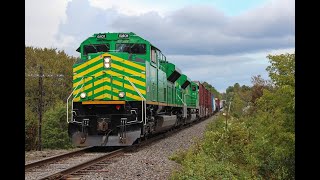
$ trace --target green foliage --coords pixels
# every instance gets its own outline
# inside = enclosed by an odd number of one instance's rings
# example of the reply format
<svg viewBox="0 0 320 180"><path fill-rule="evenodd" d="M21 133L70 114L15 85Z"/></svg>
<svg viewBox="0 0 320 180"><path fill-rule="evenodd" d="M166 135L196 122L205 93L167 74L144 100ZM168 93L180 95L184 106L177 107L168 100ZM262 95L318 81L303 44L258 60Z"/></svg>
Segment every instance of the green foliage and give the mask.
<svg viewBox="0 0 320 180"><path fill-rule="evenodd" d="M288 55L268 56L271 64L267 69L271 78L271 82L265 81L259 76L254 77L254 87L249 88L241 86L237 84L228 88L226 94L233 99L232 117L228 118L227 130L225 117L219 116L215 122L208 125L203 141L199 142L187 151L180 151L173 155L171 159L174 160L182 165L182 169L173 173L171 178L174 179L295 179L295 105L294 58L294 54L286 54ZM241 108L246 104L248 99L242 97L244 92L257 93L253 104L251 104L252 113L248 114L241 113Z"/></svg>
<svg viewBox="0 0 320 180"><path fill-rule="evenodd" d="M76 59L75 57L71 57L67 55L64 51L57 51L56 49L25 47L25 117L25 146L26 150L31 150L37 148L38 138L38 129L39 107L39 99L40 95L39 88L39 70L41 65L43 69L43 91L42 89L43 101L42 114L45 114L46 111L51 108L59 101L65 102L67 97L71 93L72 85L72 66Z"/></svg>
<svg viewBox="0 0 320 180"><path fill-rule="evenodd" d="M260 170L264 175L266 177L271 178L290 179L294 179L295 165L295 105L295 82L294 78L295 74L294 68L295 64L294 54L285 54L287 55L271 56L267 56L270 60L271 66L268 66L267 70L269 73L270 77L275 85L275 87L272 91L264 90L264 95L258 99L257 104L256 123L260 123L264 125L257 126L257 130L259 127L260 133L257 134L255 143L261 146L255 149L258 159L261 163Z"/></svg>
<svg viewBox="0 0 320 180"><path fill-rule="evenodd" d="M182 170L174 172L171 178L174 179L247 179L251 177L251 171L241 166L248 163L244 155L240 156L238 155L243 153L248 143L248 131L243 122L234 121L228 123L228 130L226 134L225 125L225 118L221 115L215 122L208 125L203 142L198 142L189 149L190 150L176 152L171 158L182 165Z"/></svg>
<svg viewBox="0 0 320 180"><path fill-rule="evenodd" d="M247 106L247 103L241 99L240 95L237 93L236 95L235 93L233 100L232 98L232 102L231 111L233 116L237 118L239 118L243 113L243 108Z"/></svg>
<svg viewBox="0 0 320 180"><path fill-rule="evenodd" d="M230 104L230 108L231 115L237 118L238 118L246 113L245 108L249 107L251 103L252 89L251 87L243 85L241 87L239 83L235 83L234 86L229 86L226 90L225 98L227 101L225 110L226 112Z"/></svg>
<svg viewBox="0 0 320 180"><path fill-rule="evenodd" d="M25 149L28 150L36 149L37 141L36 137L38 136L38 123L37 119L36 114L32 112L29 106L25 106Z"/></svg>
<svg viewBox="0 0 320 180"><path fill-rule="evenodd" d="M69 94L71 90L72 86L72 66L75 62L76 58L68 56L64 51L58 51L54 49L26 47L25 50L25 96L26 104L36 113L38 105L39 89L39 76L38 78L40 65L43 67L43 85L44 111L54 105L56 100L65 100Z"/></svg>
<svg viewBox="0 0 320 180"><path fill-rule="evenodd" d="M67 132L66 113L66 104L61 102L57 102L55 106L52 108L46 111L44 115L43 130L43 147L53 149L70 148L72 147L70 139L68 136Z"/></svg>
<svg viewBox="0 0 320 180"><path fill-rule="evenodd" d="M176 162L181 164L185 158L187 154L188 151L185 151L180 149L178 150L168 158L171 160L176 161Z"/></svg>
<svg viewBox="0 0 320 180"><path fill-rule="evenodd" d="M271 66L268 66L267 71L269 72L269 76L272 80L277 86L289 86L294 87L295 85L295 54L290 54L286 53L288 54L274 55L269 55L268 57L270 60Z"/></svg>

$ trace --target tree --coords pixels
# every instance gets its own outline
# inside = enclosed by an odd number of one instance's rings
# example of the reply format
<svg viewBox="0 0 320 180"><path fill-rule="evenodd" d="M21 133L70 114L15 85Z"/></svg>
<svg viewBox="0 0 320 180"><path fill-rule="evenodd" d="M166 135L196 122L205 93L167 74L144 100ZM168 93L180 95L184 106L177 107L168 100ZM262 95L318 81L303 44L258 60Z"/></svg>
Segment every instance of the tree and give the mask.
<svg viewBox="0 0 320 180"><path fill-rule="evenodd" d="M46 112L44 116L45 122L44 120L43 129L43 144L44 148L57 149L64 148L68 148L72 147L72 145L67 133L67 129L66 116L66 112L65 103L60 101L58 101L55 105L55 106L48 110Z"/></svg>
<svg viewBox="0 0 320 180"><path fill-rule="evenodd" d="M67 96L71 93L72 85L72 67L77 58L71 57L67 55L64 51L57 51L57 49L39 48L29 47L25 47L25 106L26 110L25 115L26 115L25 124L26 149L34 149L35 144L38 142L37 137L38 136L34 133L35 129L37 131L39 108L38 104L39 100L39 67L42 66L44 75L43 80L42 95L43 93L43 106L42 110L45 112L56 104L57 101L61 101L65 102Z"/></svg>
<svg viewBox="0 0 320 180"><path fill-rule="evenodd" d="M274 86L272 90L266 89L263 90L263 95L257 99L257 110L255 122L251 122L255 125L256 132L257 131L255 140L252 148L256 155L257 160L261 162L259 169L267 179L281 178L282 179L294 179L295 171L295 90L295 54L282 54L280 55L269 55L268 57L271 64L266 70L269 72L269 76Z"/></svg>
<svg viewBox="0 0 320 180"><path fill-rule="evenodd" d="M255 103L256 99L260 98L263 94L263 90L266 89L272 90L272 83L269 81L265 80L260 76L262 75L256 75L258 76L253 76L251 79L251 81L253 85L251 89L251 96L252 94L251 101L253 103Z"/></svg>
<svg viewBox="0 0 320 180"><path fill-rule="evenodd" d="M244 85L240 86L240 84L239 83L235 83L233 86L229 86L226 90L225 99L226 97L227 103L228 104L232 103L231 104L230 109L231 114L235 117L240 117L244 113L244 109L248 107L250 103L251 99L251 87Z"/></svg>
<svg viewBox="0 0 320 180"><path fill-rule="evenodd" d="M225 128L225 117L219 116L213 123L208 125L208 129L205 133L203 141L197 143L189 150L171 157L182 165L182 171L174 173L172 179L295 179L295 77L295 59L294 54L281 55L268 55L271 65L265 69L269 72L270 82L264 80L259 76L253 77L254 86L250 89L245 87L239 90L235 90L239 87L237 83L227 89L226 97L233 97L231 109L232 116L238 118L230 118L228 122L228 129ZM240 110L245 98L241 98L244 92L252 92L256 98L253 106L256 110L251 113L244 116Z"/></svg>
<svg viewBox="0 0 320 180"><path fill-rule="evenodd" d="M271 55L267 56L270 60L271 65L267 67L267 71L269 72L269 76L275 84L275 85L280 86L287 86L294 87L295 85L295 54L291 54L287 53L288 54L275 55Z"/></svg>
<svg viewBox="0 0 320 180"><path fill-rule="evenodd" d="M234 91L236 92L240 91L240 87L239 83L235 83L233 87L234 87Z"/></svg>

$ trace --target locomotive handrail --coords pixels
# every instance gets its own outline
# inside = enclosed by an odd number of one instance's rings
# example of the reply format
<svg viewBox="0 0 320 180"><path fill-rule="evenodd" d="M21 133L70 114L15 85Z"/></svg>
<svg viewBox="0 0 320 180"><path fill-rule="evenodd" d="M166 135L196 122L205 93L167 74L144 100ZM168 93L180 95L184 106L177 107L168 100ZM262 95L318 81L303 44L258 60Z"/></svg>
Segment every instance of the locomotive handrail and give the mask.
<svg viewBox="0 0 320 180"><path fill-rule="evenodd" d="M80 89L79 90L79 91L73 98L71 103L72 107L72 112L73 110L73 102L75 98L76 97L77 97L80 92L81 88L82 89L84 85L84 83L83 83ZM73 118L73 113L71 113L71 121Z"/></svg>
<svg viewBox="0 0 320 180"><path fill-rule="evenodd" d="M129 79L127 76L124 76L131 85L143 100L142 102L141 100L142 104L142 113L143 111L142 119L142 123L143 121L145 126L146 124L146 100L140 92L136 87ZM143 103L144 101L144 105Z"/></svg>
<svg viewBox="0 0 320 180"><path fill-rule="evenodd" d="M184 106L183 109L183 115L184 113L183 117L184 117L188 116L186 114L187 109L186 111L187 107L186 101L185 103L182 99L182 97L181 99L178 93L177 96L179 99L180 99ZM186 95L186 94L185 93L185 95ZM184 97L185 99L185 96Z"/></svg>
<svg viewBox="0 0 320 180"><path fill-rule="evenodd" d="M177 95L177 96L181 101L185 106L187 104L182 100L178 94Z"/></svg>
<svg viewBox="0 0 320 180"><path fill-rule="evenodd" d="M76 86L68 97L67 100L67 123L69 123L68 116L68 103L69 99L77 88L82 80L83 80L84 77L84 75L78 83L77 86ZM72 111L73 109L73 102L72 104ZM83 84L81 88L79 89L83 89L82 88L84 84ZM79 94L80 90L79 90L78 94L76 96ZM72 117L71 118L72 120Z"/></svg>

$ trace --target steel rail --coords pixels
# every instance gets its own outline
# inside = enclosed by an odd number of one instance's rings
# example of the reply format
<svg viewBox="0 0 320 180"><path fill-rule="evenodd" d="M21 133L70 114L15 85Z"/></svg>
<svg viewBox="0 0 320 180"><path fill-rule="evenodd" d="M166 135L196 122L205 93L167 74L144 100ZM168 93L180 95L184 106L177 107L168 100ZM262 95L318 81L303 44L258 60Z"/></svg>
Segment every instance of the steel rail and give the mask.
<svg viewBox="0 0 320 180"><path fill-rule="evenodd" d="M84 153L90 149L94 147L88 147L86 148L85 148L71 152L66 153L50 157L33 162L26 164L25 165L25 171L32 168L42 165L59 160L63 158L73 156Z"/></svg>
<svg viewBox="0 0 320 180"><path fill-rule="evenodd" d="M102 161L124 153L124 149L120 149L116 150L101 156L94 159L89 160L85 162L71 167L61 171L55 173L42 178L39 180L57 179L63 179L68 175L85 168L93 165L97 163Z"/></svg>

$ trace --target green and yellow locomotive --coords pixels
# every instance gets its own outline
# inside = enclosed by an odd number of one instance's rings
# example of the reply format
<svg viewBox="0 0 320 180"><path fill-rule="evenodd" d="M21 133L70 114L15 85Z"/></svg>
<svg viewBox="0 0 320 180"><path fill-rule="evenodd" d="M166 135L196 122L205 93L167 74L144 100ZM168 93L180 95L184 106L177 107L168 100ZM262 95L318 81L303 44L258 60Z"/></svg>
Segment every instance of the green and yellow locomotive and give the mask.
<svg viewBox="0 0 320 180"><path fill-rule="evenodd" d="M75 145L80 146L129 146L150 135L165 131L174 127L183 125L200 118L199 110L198 83L192 81L185 75L173 64L169 62L159 49L146 40L131 32L129 33L97 33L83 41L77 51L81 53L81 58L73 65L73 86L74 90L67 100L73 104L68 110L68 132Z"/></svg>

